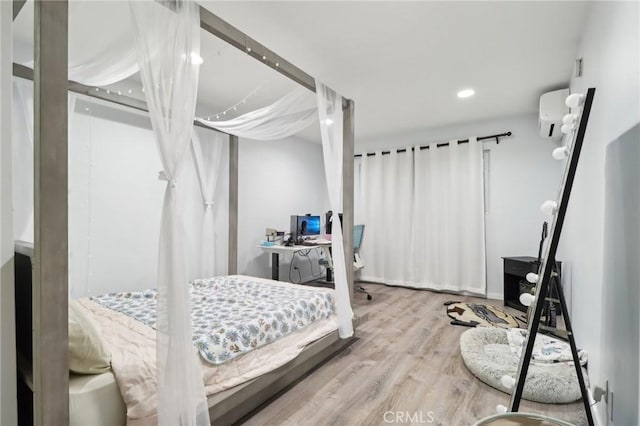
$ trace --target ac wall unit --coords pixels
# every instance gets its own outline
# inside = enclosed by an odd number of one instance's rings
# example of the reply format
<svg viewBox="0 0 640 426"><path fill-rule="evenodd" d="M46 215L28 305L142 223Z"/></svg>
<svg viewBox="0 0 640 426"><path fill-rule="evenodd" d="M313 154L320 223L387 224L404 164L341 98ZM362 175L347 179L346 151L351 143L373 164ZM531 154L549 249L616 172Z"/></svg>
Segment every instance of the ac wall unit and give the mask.
<svg viewBox="0 0 640 426"><path fill-rule="evenodd" d="M540 97L539 110L539 119L538 126L540 136L547 139L560 140L562 137L561 127L563 116L569 113L569 109L565 104L565 100L569 93L569 89L562 89L546 93Z"/></svg>

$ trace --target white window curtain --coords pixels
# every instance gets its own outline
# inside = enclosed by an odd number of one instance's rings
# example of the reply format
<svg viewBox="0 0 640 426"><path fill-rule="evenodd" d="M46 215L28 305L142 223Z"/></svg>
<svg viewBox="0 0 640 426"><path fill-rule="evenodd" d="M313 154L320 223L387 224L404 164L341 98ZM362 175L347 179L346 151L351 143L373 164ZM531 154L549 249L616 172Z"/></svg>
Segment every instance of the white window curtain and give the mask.
<svg viewBox="0 0 640 426"><path fill-rule="evenodd" d="M342 97L316 79L317 107L322 140L325 171L331 209L334 213L341 211L342 190L343 144L343 126ZM343 243L342 228L339 216L335 214L331 217L332 225L332 246L336 300L339 331L340 338L347 338L353 335L352 314L346 271L345 258Z"/></svg>
<svg viewBox="0 0 640 426"><path fill-rule="evenodd" d="M359 215L355 218L357 222L365 224L366 235L359 253L367 266L361 272L361 277L378 277L377 281L382 281L394 285L404 285L410 262L410 248L406 241L410 241L413 198L413 157L410 150L401 154L396 151L383 155L381 151L376 152L374 156L361 158L361 179ZM367 250L374 246L377 250Z"/></svg>
<svg viewBox="0 0 640 426"><path fill-rule="evenodd" d="M366 225L367 235L360 252L368 267L362 270L362 279L390 284L438 290L465 292L484 295L486 291L483 172L482 145L474 138L470 138L469 143L459 144L455 140L440 149L433 143L428 149L408 148L406 152L383 155L380 151L371 157L364 156L360 161L360 192L358 196L360 219Z"/></svg>
<svg viewBox="0 0 640 426"><path fill-rule="evenodd" d="M215 240L215 222L214 201L216 194L217 184L224 145L228 140L228 135L213 131L207 131L205 137L200 137L195 128L192 135L192 151L200 186L204 211L201 233L202 239L199 277L213 277L215 273L215 257L216 253Z"/></svg>
<svg viewBox="0 0 640 426"><path fill-rule="evenodd" d="M306 128L317 120L317 107L315 98L311 92L304 88L296 88L272 104L245 114L233 119L224 121L211 121L198 118L197 121L211 128L243 138L258 140L279 140L298 133Z"/></svg>
<svg viewBox="0 0 640 426"><path fill-rule="evenodd" d="M157 336L158 425L209 425L208 410L199 360L192 341L191 311L189 293L187 263L184 240L185 233L181 206L177 199L180 186L180 172L191 143L197 93L199 70L196 58L200 57L200 29L199 6L191 1L165 2L161 3L131 0L130 4L140 70L156 142L164 169L161 174L167 182L162 213L159 248L157 318L156 330Z"/></svg>

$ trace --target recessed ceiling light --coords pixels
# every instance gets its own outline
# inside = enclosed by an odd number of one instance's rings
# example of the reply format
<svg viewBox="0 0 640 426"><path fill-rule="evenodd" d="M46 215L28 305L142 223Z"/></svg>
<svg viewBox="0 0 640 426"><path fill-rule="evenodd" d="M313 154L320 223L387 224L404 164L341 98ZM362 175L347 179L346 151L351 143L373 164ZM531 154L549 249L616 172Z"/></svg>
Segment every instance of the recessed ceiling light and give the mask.
<svg viewBox="0 0 640 426"><path fill-rule="evenodd" d="M475 90L473 89L465 89L458 92L457 95L460 98L467 98L472 96L475 94Z"/></svg>

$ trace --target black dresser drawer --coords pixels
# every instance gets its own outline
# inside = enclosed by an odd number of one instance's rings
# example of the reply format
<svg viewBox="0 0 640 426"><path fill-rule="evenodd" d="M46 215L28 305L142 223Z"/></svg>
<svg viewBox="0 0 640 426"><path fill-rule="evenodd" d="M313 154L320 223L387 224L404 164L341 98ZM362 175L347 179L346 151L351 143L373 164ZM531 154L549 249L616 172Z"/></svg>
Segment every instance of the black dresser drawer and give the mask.
<svg viewBox="0 0 640 426"><path fill-rule="evenodd" d="M504 273L514 275L521 277L525 277L530 272L537 272L538 268L538 264L534 258L520 260L516 260L512 258L504 258Z"/></svg>
<svg viewBox="0 0 640 426"><path fill-rule="evenodd" d="M536 284L528 283L526 279L526 275L531 272L538 273L539 266L537 258L526 256L520 257L503 257L504 261L503 295L504 305L526 312L527 308L520 303L519 298L520 294L531 289ZM556 270L560 273L561 262L556 262Z"/></svg>

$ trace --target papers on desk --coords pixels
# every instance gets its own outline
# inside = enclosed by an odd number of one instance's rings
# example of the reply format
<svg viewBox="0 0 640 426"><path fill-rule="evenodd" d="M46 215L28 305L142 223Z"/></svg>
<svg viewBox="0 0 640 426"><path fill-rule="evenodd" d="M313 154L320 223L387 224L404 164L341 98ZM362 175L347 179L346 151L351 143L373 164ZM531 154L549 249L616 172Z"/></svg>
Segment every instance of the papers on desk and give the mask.
<svg viewBox="0 0 640 426"><path fill-rule="evenodd" d="M314 243L317 245L327 245L331 244L331 241L326 239L319 239L321 238L314 240Z"/></svg>

